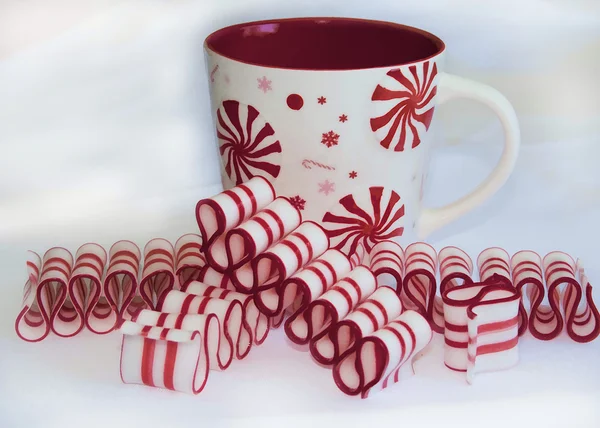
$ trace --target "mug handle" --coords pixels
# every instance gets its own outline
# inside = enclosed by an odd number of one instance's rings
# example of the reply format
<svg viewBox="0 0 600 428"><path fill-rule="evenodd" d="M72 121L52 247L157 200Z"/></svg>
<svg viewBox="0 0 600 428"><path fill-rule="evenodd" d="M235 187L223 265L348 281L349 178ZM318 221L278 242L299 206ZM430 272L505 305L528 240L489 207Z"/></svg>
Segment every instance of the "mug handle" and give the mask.
<svg viewBox="0 0 600 428"><path fill-rule="evenodd" d="M503 186L514 169L520 146L520 136L518 120L513 107L503 95L495 89L487 85L447 73L443 73L438 84L438 105L454 98L464 98L476 100L490 107L499 117L504 130L504 148L500 160L494 169L488 176L475 190L452 203L438 208L424 208L419 218L417 229L418 238L423 239L434 231L450 223L478 206L493 195Z"/></svg>

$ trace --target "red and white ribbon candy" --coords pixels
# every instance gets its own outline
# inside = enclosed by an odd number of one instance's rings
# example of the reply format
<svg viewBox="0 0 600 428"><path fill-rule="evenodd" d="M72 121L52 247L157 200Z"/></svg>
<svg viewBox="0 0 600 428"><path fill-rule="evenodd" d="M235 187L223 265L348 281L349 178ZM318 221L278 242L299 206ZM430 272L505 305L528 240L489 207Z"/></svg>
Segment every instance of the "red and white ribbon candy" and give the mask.
<svg viewBox="0 0 600 428"><path fill-rule="evenodd" d="M233 291L205 284L196 280L187 284L181 291L196 295L221 299L229 301L237 300L242 304L244 313L243 322L243 328L241 333L239 343L240 352L238 359L244 358L250 350L253 340L258 346L265 340L269 329L269 321L268 317L258 311L251 295L247 295Z"/></svg>
<svg viewBox="0 0 600 428"><path fill-rule="evenodd" d="M107 317L104 324L104 328L100 329L93 325L89 326L92 331L96 333L106 333L113 330L119 321L125 319L125 315L132 315L146 305L139 295L136 296L138 285L138 276L140 268L141 253L139 247L131 241L122 240L113 244L109 251L109 262L103 286L105 296L113 310L111 314Z"/></svg>
<svg viewBox="0 0 600 428"><path fill-rule="evenodd" d="M322 331L342 319L358 305L368 298L376 290L376 280L372 272L366 266L358 266L351 271L348 276L342 279L317 299L310 303L306 309L292 321L285 324L285 331L289 339L293 342L301 345L307 343Z"/></svg>
<svg viewBox="0 0 600 428"><path fill-rule="evenodd" d="M445 341L444 354L444 362L447 367L456 371L467 371L470 362L468 348L470 339L468 326L470 315L482 315L481 321L486 321L485 316L496 319L498 323L491 326L482 327L480 333L494 333L496 328L504 329L507 325L514 326L508 338L503 336L501 342L509 342L515 345L518 337L518 305L519 295L505 278L499 275L491 277L486 281L446 290L442 297L444 308L445 327L444 332ZM497 343L494 335L489 335L487 343L485 339L476 345L483 348L479 351L471 353L474 357L480 352L481 354L498 352L504 348ZM501 354L497 358L497 366L502 367L505 362ZM483 305L484 311L471 312L477 305ZM502 305L508 301L513 302L512 306ZM492 362L485 366L494 366ZM494 346L482 347L489 344ZM481 324L479 320L475 324Z"/></svg>
<svg viewBox="0 0 600 428"><path fill-rule="evenodd" d="M352 269L366 262L369 255L366 250L364 245L362 243L358 243L358 244L355 251L354 252L350 257L350 261Z"/></svg>
<svg viewBox="0 0 600 428"><path fill-rule="evenodd" d="M231 277L231 273L221 273L206 265L201 269L197 280L203 283L222 288L229 290L235 291L236 289L234 285Z"/></svg>
<svg viewBox="0 0 600 428"><path fill-rule="evenodd" d="M444 248L439 252L438 256L440 276L440 295L452 288L472 283L473 265L471 258L462 250L456 247L450 246ZM444 324L443 303L441 297L436 296L434 300L433 319L436 332L442 332Z"/></svg>
<svg viewBox="0 0 600 428"><path fill-rule="evenodd" d="M196 204L196 218L201 233L203 246L201 251L205 252L218 237L225 234L229 230L237 226L264 208L275 199L276 193L271 183L261 176L255 176L249 180L230 189L226 190L211 198L203 199Z"/></svg>
<svg viewBox="0 0 600 428"><path fill-rule="evenodd" d="M309 262L323 254L329 247L329 239L324 229L316 223L311 221L306 221L274 246L259 255L251 261L233 272L232 279L237 290L241 292L256 292L278 286L286 279Z"/></svg>
<svg viewBox="0 0 600 428"><path fill-rule="evenodd" d="M220 272L236 269L247 263L257 255L263 252L298 227L302 220L300 211L286 197L279 197L248 220L216 239L206 252L207 261L211 267Z"/></svg>
<svg viewBox="0 0 600 428"><path fill-rule="evenodd" d="M511 272L511 263L509 254L504 249L496 247L492 247L485 250L480 253L477 259L477 263L480 281L485 281L493 275L499 275L505 278L507 282L511 283L512 279Z"/></svg>
<svg viewBox="0 0 600 428"><path fill-rule="evenodd" d="M592 298L592 289L584 273L580 272L580 278L585 281L585 295L582 286L575 276L577 267L575 262L568 254L555 250L544 257L543 262L548 297L552 314L547 323L548 330L543 332L542 339L551 339L560 333L565 322L568 335L575 341L582 343L588 342L596 338L600 330L600 318ZM559 302L561 303L566 320L564 323L560 313ZM547 307L541 310L548 312ZM559 289L562 284L562 290Z"/></svg>
<svg viewBox="0 0 600 428"><path fill-rule="evenodd" d="M200 296L175 290L170 290L158 304L158 310L165 313L186 314L215 314L220 322L222 331L220 351L215 357L211 356L211 363L212 367L224 370L231 364L234 354L239 357L242 353L240 346L240 338L242 333L243 321L243 309L242 304L238 301L229 301L222 299Z"/></svg>
<svg viewBox="0 0 600 428"><path fill-rule="evenodd" d="M219 331L219 324L216 316L211 314L201 320L197 318L193 321L189 318L184 321L191 330L162 327L157 327L129 321L125 321L120 329L123 334L120 363L120 373L122 381L127 384L137 384L168 389L191 394L198 394L204 388L209 374L211 349L214 349L214 337L218 337Z"/></svg>
<svg viewBox="0 0 600 428"><path fill-rule="evenodd" d="M201 253L202 241L201 235L196 234L185 234L177 240L174 247L176 263L176 269L175 273L179 283L180 287L194 280L198 280L202 267L206 265L205 256Z"/></svg>
<svg viewBox="0 0 600 428"><path fill-rule="evenodd" d="M514 254L511 259L512 283L521 296L519 307L519 335L524 334L528 327L533 336L539 339L543 339L546 328L547 321L551 318L552 310L544 312L540 311L545 292L540 256L535 252L527 250L523 250ZM524 294L528 296L530 312L529 316L523 304L523 298Z"/></svg>
<svg viewBox="0 0 600 428"><path fill-rule="evenodd" d="M418 242L409 245L405 251L405 274L401 294L401 299L404 307L408 309L413 309L421 312L431 324L434 331L440 333L443 331L443 326L435 323L433 314L435 297L437 287L436 282L437 254L436 250L428 244L422 242Z"/></svg>
<svg viewBox="0 0 600 428"><path fill-rule="evenodd" d="M72 323L72 336L79 332L86 326L92 331L101 330L100 325L104 324L106 319L112 314L112 308L104 296L102 283L107 257L106 251L99 245L94 243L88 243L83 245L77 250L73 270L69 282L69 295L76 312L76 318Z"/></svg>
<svg viewBox="0 0 600 428"><path fill-rule="evenodd" d="M401 246L394 241L388 240L377 243L371 250L370 255L370 267L376 277L378 286L388 286L394 288L400 294L402 286L402 280L404 273L404 266L405 258L404 251Z"/></svg>
<svg viewBox="0 0 600 428"><path fill-rule="evenodd" d="M169 241L161 238L156 238L148 242L144 249L144 264L140 286L140 294L142 298L150 308L155 309L157 303L163 295L174 288L175 284L175 258L173 246Z"/></svg>
<svg viewBox="0 0 600 428"><path fill-rule="evenodd" d="M490 286L485 288L480 292L478 302L469 305L467 310L468 348L467 382L472 384L474 375L479 372L496 371L510 368L518 364L518 318L520 295L511 287L498 287Z"/></svg>
<svg viewBox="0 0 600 428"><path fill-rule="evenodd" d="M42 266L42 261L39 255L32 251L28 251L26 264L27 268L27 280L24 287L22 308L15 322L15 330L18 336L22 339L29 342L36 342L44 339L48 334L50 330L49 325L40 312L36 297L40 273Z"/></svg>
<svg viewBox="0 0 600 428"><path fill-rule="evenodd" d="M314 359L324 365L336 364L343 353L364 337L378 330L400 315L402 310L400 299L394 289L386 285L379 288L342 320L316 335L310 343L310 351Z"/></svg>
<svg viewBox="0 0 600 428"><path fill-rule="evenodd" d="M400 380L402 367L408 367L414 373L413 365L420 353L430 342L432 338L432 332L429 322L422 315L415 311L409 309L382 328L360 340L356 345L347 351L333 369L333 377L336 384L341 391L349 395L360 395L363 399L392 385ZM405 364L410 361L410 365Z"/></svg>
<svg viewBox="0 0 600 428"><path fill-rule="evenodd" d="M73 258L70 252L63 248L55 247L48 250L45 254L42 261L42 268L36 292L36 296L42 318L48 322L52 331L59 336L66 337L71 336L74 329L73 324L77 317L77 314L73 305L68 296L68 285L71 274L73 263Z"/></svg>
<svg viewBox="0 0 600 428"><path fill-rule="evenodd" d="M296 302L296 307L291 308L295 314L300 308L305 309L309 303L317 298L339 280L348 274L351 270L349 259L345 254L336 249L330 249L284 281L280 286L257 293L254 298L258 309L269 316L279 316Z"/></svg>

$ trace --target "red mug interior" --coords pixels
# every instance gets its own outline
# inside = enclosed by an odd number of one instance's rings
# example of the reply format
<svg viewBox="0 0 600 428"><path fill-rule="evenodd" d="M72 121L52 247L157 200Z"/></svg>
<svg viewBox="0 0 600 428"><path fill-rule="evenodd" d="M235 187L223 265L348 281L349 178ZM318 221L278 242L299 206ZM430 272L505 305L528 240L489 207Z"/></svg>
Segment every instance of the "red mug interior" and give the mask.
<svg viewBox="0 0 600 428"><path fill-rule="evenodd" d="M291 18L243 23L223 28L209 35L204 42L207 48L220 55L243 63L276 68L307 70L348 70L395 66L411 63L431 58L441 53L444 49L444 43L437 37L423 30L391 22L346 18Z"/></svg>

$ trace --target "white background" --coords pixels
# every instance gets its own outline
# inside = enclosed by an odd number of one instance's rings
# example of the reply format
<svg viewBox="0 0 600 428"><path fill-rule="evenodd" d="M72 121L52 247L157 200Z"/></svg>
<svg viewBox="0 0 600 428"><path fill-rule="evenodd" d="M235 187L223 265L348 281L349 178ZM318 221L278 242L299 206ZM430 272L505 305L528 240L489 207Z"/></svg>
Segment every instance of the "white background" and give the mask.
<svg viewBox="0 0 600 428"><path fill-rule="evenodd" d="M592 283L600 282L600 80L600 4L593 0L467 1L463 0L409 1L142 0L0 0L0 264L2 296L0 303L0 426L217 426L207 418L218 417L224 425L260 426L300 424L461 426L600 426L600 341L578 346L564 336L552 342L538 342L528 335L520 341L521 361L517 368L503 373L481 375L469 388L461 375L444 370L439 336L413 378L364 402L346 397L335 388L330 373L312 363L308 355L290 348L280 331L225 373L212 373L206 390L196 398L121 384L118 375L118 334L102 338L85 334L69 340L48 339L39 344L25 344L15 337L13 326L25 277L24 250L43 252L52 245L63 245L74 250L82 243L93 240L107 246L119 239L133 239L141 245L154 235L173 239L196 228L192 210L196 201L219 190L219 179L202 50L204 36L223 25L261 18L297 16L349 16L391 20L424 28L443 38L447 45L447 71L491 84L504 93L518 111L524 145L514 176L491 201L429 239L436 248L457 244L474 257L487 246L501 245L512 253L525 247L544 253L558 248L584 260ZM498 158L503 135L494 116L479 106L456 101L435 111L440 131L426 200L438 206L464 194L482 180Z"/></svg>

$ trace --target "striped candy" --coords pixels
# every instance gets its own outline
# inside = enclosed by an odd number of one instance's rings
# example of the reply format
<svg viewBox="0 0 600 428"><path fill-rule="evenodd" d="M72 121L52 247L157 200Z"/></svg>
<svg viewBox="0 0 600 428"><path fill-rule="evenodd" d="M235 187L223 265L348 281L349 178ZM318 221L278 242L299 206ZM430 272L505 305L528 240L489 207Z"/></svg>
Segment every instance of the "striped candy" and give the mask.
<svg viewBox="0 0 600 428"><path fill-rule="evenodd" d="M551 314L547 322L548 332L542 334L542 339L547 340L556 337L562 330L564 323L568 334L574 341L582 343L588 342L598 337L600 318L592 298L592 289L580 264L579 269L573 259L568 255L559 251L554 251L546 255L542 261L543 265L550 308L542 307L540 311ZM577 269L581 280L585 283L585 295L582 285L576 278ZM559 310L561 305L565 315L566 321L564 321Z"/></svg>
<svg viewBox="0 0 600 428"><path fill-rule="evenodd" d="M376 277L378 286L388 286L396 289L400 296L402 285L402 280L404 273L404 267L405 257L404 252L401 246L395 242L390 240L378 242L373 248L370 253L370 267Z"/></svg>
<svg viewBox="0 0 600 428"><path fill-rule="evenodd" d="M416 311L408 310L383 327L361 339L356 345L348 350L334 367L332 372L335 383L342 392L349 395L360 395L363 399L400 381L403 367L407 367L414 373L413 365L420 355L419 353L430 343L432 336L432 331L428 321ZM410 365L405 364L410 361Z"/></svg>
<svg viewBox="0 0 600 428"><path fill-rule="evenodd" d="M445 343L444 363L447 367L456 371L468 371L471 363L473 371L502 369L515 364L514 358L516 351L511 351L505 356L504 351L512 350L517 345L518 335L518 311L519 295L509 282L501 275L493 275L486 281L446 290L442 297L444 308L445 330L444 329ZM479 355L496 354L482 358L481 370L475 367ZM469 325L473 325L475 330L471 331ZM482 340L477 339L478 334L482 336Z"/></svg>
<svg viewBox="0 0 600 428"><path fill-rule="evenodd" d="M206 252L207 261L211 267L220 272L236 269L243 265L300 226L301 218L300 212L287 198L279 197L248 220L216 239Z"/></svg>
<svg viewBox="0 0 600 428"><path fill-rule="evenodd" d="M103 286L105 296L112 309L112 313L107 318L106 323L107 327L101 330L94 326L91 326L91 330L97 333L106 333L113 330L116 326L119 320L124 319L126 315L132 315L138 308L141 309L145 304L139 295L136 296L138 285L138 274L140 270L141 254L138 246L130 241L123 240L113 244L109 251L109 262Z"/></svg>
<svg viewBox="0 0 600 428"><path fill-rule="evenodd" d="M162 312L174 314L215 314L220 322L222 330L221 342L228 342L226 343L221 343L220 352L211 361L211 365L222 370L226 369L231 363L234 355L239 358L244 354L245 350L241 348L240 339L242 335L243 317L243 309L242 304L238 301L228 301L223 299L199 296L192 294L176 290L170 290L158 304L158 310Z"/></svg>
<svg viewBox="0 0 600 428"><path fill-rule="evenodd" d="M547 322L552 316L552 311L541 311L540 306L543 300L545 294L544 281L541 264L541 259L539 255L532 251L524 250L518 252L512 256L511 260L512 282L516 290L520 292L521 298L519 305L519 335L523 335L528 328L532 335L539 339L543 340ZM528 315L523 303L523 295L527 295L529 302L530 314Z"/></svg>
<svg viewBox="0 0 600 428"><path fill-rule="evenodd" d="M285 325L285 331L289 339L293 342L301 345L307 343L322 331L331 325L336 323L349 313L359 304L368 298L376 290L376 281L372 272L364 266L358 266L349 273L346 277L339 281L331 288L318 298L308 305L301 315Z"/></svg>
<svg viewBox="0 0 600 428"><path fill-rule="evenodd" d="M147 306L153 309L156 308L157 303L162 297L166 293L174 288L175 284L175 257L173 247L169 241L161 238L151 240L147 243L144 249L144 264L140 286L140 294Z"/></svg>
<svg viewBox="0 0 600 428"><path fill-rule="evenodd" d="M68 337L72 335L73 328L70 324L76 319L77 314L73 305L68 296L68 285L72 270L73 262L73 256L69 251L63 248L54 247L48 250L43 257L43 262L36 295L42 317L50 326L51 331L59 336Z"/></svg>
<svg viewBox="0 0 600 428"><path fill-rule="evenodd" d="M196 207L196 217L202 238L202 251L205 252L217 238L246 220L264 208L275 199L276 194L272 185L268 180L260 176L255 176L246 182L224 191L213 197L200 200Z"/></svg>
<svg viewBox="0 0 600 428"><path fill-rule="evenodd" d="M364 337L376 331L398 317L402 311L402 305L396 292L391 287L383 286L379 288L342 320L316 335L310 343L310 351L314 359L324 365L336 364L341 355Z"/></svg>
<svg viewBox="0 0 600 428"><path fill-rule="evenodd" d="M280 285L283 281L296 272L309 262L323 254L329 248L329 239L323 228L313 221L306 221L281 241L240 268L234 271L232 279L237 290L241 292L255 292L268 289Z"/></svg>
<svg viewBox="0 0 600 428"><path fill-rule="evenodd" d="M440 333L444 330L434 322L433 313L435 296L437 287L436 282L437 254L434 248L425 243L420 242L409 245L405 251L405 274L402 287L401 298L404 307L416 310L424 315L427 320L431 323L432 329L436 332Z"/></svg>
<svg viewBox="0 0 600 428"><path fill-rule="evenodd" d="M218 343L219 323L215 315L201 316L192 315L184 316L176 315L170 319L160 318L164 314L153 315L157 313L139 314L139 322L125 321L120 330L123 334L120 363L120 371L122 382L128 384L139 384L193 394L201 393L206 384L211 366L209 357L214 353ZM181 328L167 326L180 324ZM153 324L165 326L154 326Z"/></svg>
<svg viewBox="0 0 600 428"><path fill-rule="evenodd" d="M174 247L176 264L176 269L175 274L181 287L191 281L198 279L202 268L206 263L205 256L201 253L202 241L201 235L196 234L185 234L177 240Z"/></svg>
<svg viewBox="0 0 600 428"><path fill-rule="evenodd" d="M48 322L41 314L36 297L40 274L42 266L42 261L39 255L33 251L28 251L26 265L28 278L24 287L22 308L15 321L15 330L18 336L22 339L29 342L36 342L45 338L50 331Z"/></svg>
<svg viewBox="0 0 600 428"><path fill-rule="evenodd" d="M106 252L99 244L89 243L83 245L76 251L75 262L69 282L69 295L76 312L76 317L72 323L71 337L79 332L87 325L92 331L95 327L101 330L100 325L105 324L105 320L110 317L112 309L103 294L102 279L104 275L104 271L107 261L107 256Z"/></svg>
<svg viewBox="0 0 600 428"><path fill-rule="evenodd" d="M504 249L496 247L492 247L485 250L480 253L477 259L477 263L480 281L485 281L493 275L495 274L504 277L509 282L511 282L511 264L510 257Z"/></svg>
<svg viewBox="0 0 600 428"><path fill-rule="evenodd" d="M266 338L269 328L269 318L259 312L251 295L247 295L233 291L209 285L196 281L194 281L185 286L182 291L196 295L221 299L229 301L239 301L243 307L243 329L240 338L240 347L241 351L239 358L245 357L249 351L253 341L256 345L260 345Z"/></svg>
<svg viewBox="0 0 600 428"><path fill-rule="evenodd" d="M321 295L335 283L351 271L350 263L347 256L337 249L329 249L324 253L286 280L279 286L260 292L255 295L256 304L260 311L270 316L277 316L297 302L297 307L293 312L297 311L300 307L305 308L311 302Z"/></svg>
<svg viewBox="0 0 600 428"><path fill-rule="evenodd" d="M462 250L456 247L449 246L442 249L438 254L440 277L440 294L442 294L447 290L464 285L472 283L473 265L471 258ZM436 296L434 300L433 319L436 332L443 332L444 326L444 320L443 305L441 297Z"/></svg>
<svg viewBox="0 0 600 428"><path fill-rule="evenodd" d="M353 269L358 266L366 262L366 260L368 256L367 252L363 244L362 243L358 243L356 250L352 253L350 257L350 261L352 268Z"/></svg>

